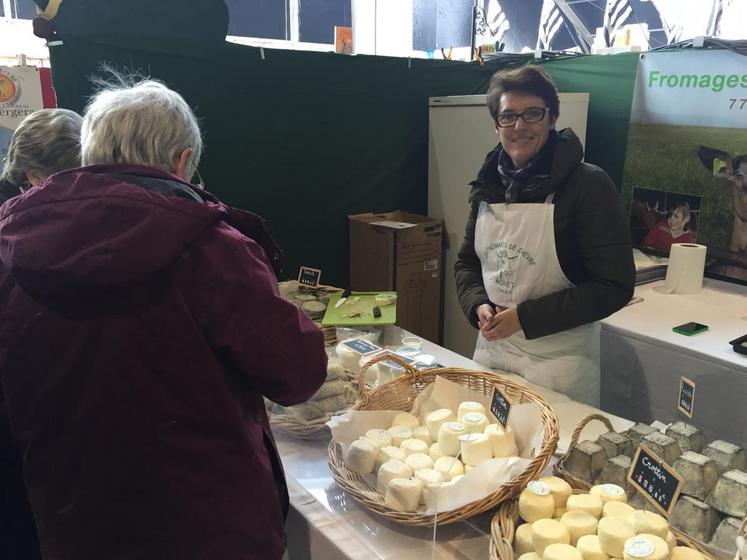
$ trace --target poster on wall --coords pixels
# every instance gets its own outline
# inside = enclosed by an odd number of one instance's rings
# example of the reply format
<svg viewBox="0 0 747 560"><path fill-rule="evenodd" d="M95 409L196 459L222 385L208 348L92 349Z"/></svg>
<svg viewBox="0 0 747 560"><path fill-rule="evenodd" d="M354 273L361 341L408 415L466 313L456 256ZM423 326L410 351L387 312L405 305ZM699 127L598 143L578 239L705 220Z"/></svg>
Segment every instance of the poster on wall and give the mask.
<svg viewBox="0 0 747 560"><path fill-rule="evenodd" d="M747 277L747 58L726 50L680 51L647 53L641 56L635 89L623 182L623 198L630 211L631 232L635 245L655 254L667 256L673 243L701 243L708 247L708 273L744 282Z"/></svg>
<svg viewBox="0 0 747 560"><path fill-rule="evenodd" d="M0 173L2 170L3 164L10 140L15 129L26 116L44 107L41 81L39 69L33 66L5 67L0 66Z"/></svg>

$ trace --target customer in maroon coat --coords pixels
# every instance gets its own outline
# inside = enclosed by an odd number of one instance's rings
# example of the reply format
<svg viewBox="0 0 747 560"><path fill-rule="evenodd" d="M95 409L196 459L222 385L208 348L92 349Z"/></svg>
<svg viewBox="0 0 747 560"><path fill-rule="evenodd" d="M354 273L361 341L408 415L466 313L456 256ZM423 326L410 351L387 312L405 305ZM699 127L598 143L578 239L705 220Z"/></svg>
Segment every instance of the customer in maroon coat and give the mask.
<svg viewBox="0 0 747 560"><path fill-rule="evenodd" d="M321 331L296 308L279 297L275 274L282 258L259 217L231 209L187 183L197 167L202 144L195 117L181 96L160 84L149 80L131 87L122 85L100 92L87 107L82 134L82 168L59 174L3 206L0 215L0 406L24 455L24 474L40 537L43 558L51 560L180 559L280 559L286 546L282 520L288 500L282 470L265 414L263 396L286 406L301 402L313 394L325 379L326 359Z"/></svg>

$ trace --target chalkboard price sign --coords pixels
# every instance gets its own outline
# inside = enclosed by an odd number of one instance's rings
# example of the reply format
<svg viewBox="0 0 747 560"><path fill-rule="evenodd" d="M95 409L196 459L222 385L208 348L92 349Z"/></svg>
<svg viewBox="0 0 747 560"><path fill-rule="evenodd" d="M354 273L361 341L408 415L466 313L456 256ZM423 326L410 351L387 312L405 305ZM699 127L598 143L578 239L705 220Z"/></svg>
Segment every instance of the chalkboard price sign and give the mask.
<svg viewBox="0 0 747 560"><path fill-rule="evenodd" d="M317 288L318 287L321 274L321 270L302 266L299 271L298 282L300 285Z"/></svg>
<svg viewBox="0 0 747 560"><path fill-rule="evenodd" d="M675 470L644 445L640 445L637 449L628 474L628 480L636 490L649 500L666 515L670 515L679 496L683 479Z"/></svg>
<svg viewBox="0 0 747 560"><path fill-rule="evenodd" d="M681 412L690 418L692 418L695 392L695 383L685 377L681 377L679 388L678 402L677 407Z"/></svg>
<svg viewBox="0 0 747 560"><path fill-rule="evenodd" d="M357 338L344 341L343 344L352 350L362 355L371 354L369 353L380 351L382 348L362 338Z"/></svg>
<svg viewBox="0 0 747 560"><path fill-rule="evenodd" d="M505 396L495 384L491 400L490 410L504 429L508 427L508 420L511 408L511 404Z"/></svg>

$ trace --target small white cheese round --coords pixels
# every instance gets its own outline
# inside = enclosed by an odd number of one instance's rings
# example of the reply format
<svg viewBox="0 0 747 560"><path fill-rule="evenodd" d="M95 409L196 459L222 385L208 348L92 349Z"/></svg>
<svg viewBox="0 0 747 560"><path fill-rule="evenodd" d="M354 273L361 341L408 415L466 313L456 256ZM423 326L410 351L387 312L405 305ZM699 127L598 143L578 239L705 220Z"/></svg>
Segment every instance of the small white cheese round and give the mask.
<svg viewBox="0 0 747 560"><path fill-rule="evenodd" d="M458 422L447 422L442 424L438 433L438 443L440 448L446 453L455 457L460 451L460 445L459 436L465 434L466 432L464 425Z"/></svg>
<svg viewBox="0 0 747 560"><path fill-rule="evenodd" d="M601 485L596 485L591 488L589 494L599 497L603 504L613 501L618 502L627 503L627 496L623 488L614 484L599 484Z"/></svg>
<svg viewBox="0 0 747 560"><path fill-rule="evenodd" d="M345 463L350 470L358 474L369 474L373 472L376 463L377 453L376 448L367 441L359 439L351 443L346 452L344 458Z"/></svg>
<svg viewBox="0 0 747 560"><path fill-rule="evenodd" d="M460 422L464 424L467 433L478 433L482 434L489 424L487 417L483 413L477 412L468 412L462 415Z"/></svg>
<svg viewBox="0 0 747 560"><path fill-rule="evenodd" d="M462 460L465 465L474 466L478 465L484 461L492 459L492 447L487 437L481 433L468 433L459 437L461 454Z"/></svg>
<svg viewBox="0 0 747 560"><path fill-rule="evenodd" d="M388 430L392 437L392 441L391 445L397 447L401 445L404 440L409 439L413 437L412 429L404 426L393 426Z"/></svg>
<svg viewBox="0 0 747 560"><path fill-rule="evenodd" d="M633 528L636 534L652 534L663 540L666 539L669 528L667 520L658 514L644 510L637 510L628 516L627 521Z"/></svg>
<svg viewBox="0 0 747 560"><path fill-rule="evenodd" d="M688 547L682 546L676 546L671 549L670 560L704 560L704 556L696 550Z"/></svg>
<svg viewBox="0 0 747 560"><path fill-rule="evenodd" d="M484 434L487 435L493 448L493 456L497 458L518 456L518 449L515 440L515 434L510 426L504 431L501 425L497 424L489 424L485 429Z"/></svg>
<svg viewBox="0 0 747 560"><path fill-rule="evenodd" d="M387 461L380 466L377 473L377 491L382 494L385 494L389 482L395 478L410 478L414 471L407 465L401 461L396 459L391 460Z"/></svg>
<svg viewBox="0 0 747 560"><path fill-rule="evenodd" d="M558 477L552 476L548 476L538 479L548 487L555 501L556 509L566 508L567 499L572 493L572 488L566 481Z"/></svg>
<svg viewBox="0 0 747 560"><path fill-rule="evenodd" d="M520 493L518 506L520 517L531 524L541 519L551 518L555 510L555 502L547 487L537 481L533 481ZM543 486L547 492L537 493Z"/></svg>
<svg viewBox="0 0 747 560"><path fill-rule="evenodd" d="M589 494L579 494L575 495L571 495L566 502L566 507L569 512L574 510L583 511L593 516L598 519L601 517L602 509L603 505L601 500L597 496L593 496Z"/></svg>
<svg viewBox="0 0 747 560"><path fill-rule="evenodd" d="M603 517L621 517L627 520L630 514L632 514L635 510L633 507L626 503L618 502L608 502L603 505Z"/></svg>
<svg viewBox="0 0 747 560"><path fill-rule="evenodd" d="M581 553L584 560L609 560L610 557L602 550L598 536L593 534L588 534L579 538L576 546Z"/></svg>
<svg viewBox="0 0 747 560"><path fill-rule="evenodd" d="M442 457L453 457L446 453L442 450L437 442L431 445L429 449L429 454L435 461Z"/></svg>
<svg viewBox="0 0 747 560"><path fill-rule="evenodd" d="M457 421L462 422L464 414L469 413L480 413L484 415L486 414L485 407L480 403L473 401L465 401L459 404L457 414Z"/></svg>
<svg viewBox="0 0 747 560"><path fill-rule="evenodd" d="M443 475L440 472L430 468L425 468L414 471L414 478L421 482L423 490L421 496L421 503L426 505L426 508L436 508L438 503L438 499L441 487L444 481Z"/></svg>
<svg viewBox="0 0 747 560"><path fill-rule="evenodd" d="M464 466L460 460L449 456L445 456L435 460L433 468L443 474L444 479L448 481L459 475L464 475Z"/></svg>
<svg viewBox="0 0 747 560"><path fill-rule="evenodd" d="M543 556L543 560L583 560L581 553L573 546L566 544L552 544L545 549Z"/></svg>
<svg viewBox="0 0 747 560"><path fill-rule="evenodd" d="M365 437L373 439L379 441L379 448L386 446L392 445L392 439L391 435L388 430L378 429L370 429L365 433Z"/></svg>
<svg viewBox="0 0 747 560"><path fill-rule="evenodd" d="M418 480L407 478L395 478L389 481L386 491L385 498L385 504L398 511L407 512L412 512L416 511L419 504L422 490L422 483Z"/></svg>
<svg viewBox="0 0 747 560"><path fill-rule="evenodd" d="M575 510L566 512L562 517L560 521L566 528L571 538L570 544L576 546L579 538L585 535L596 535L597 531L598 520L594 516L582 511Z"/></svg>
<svg viewBox="0 0 747 560"><path fill-rule="evenodd" d="M392 427L399 426L403 426L409 428L413 430L420 425L417 417L411 413L405 412L401 412L396 415L393 419L391 425Z"/></svg>
<svg viewBox="0 0 747 560"><path fill-rule="evenodd" d="M424 426L418 426L413 429L413 438L418 439L425 442L429 446L433 445L433 441L431 438L427 428Z"/></svg>
<svg viewBox="0 0 747 560"><path fill-rule="evenodd" d="M407 456L405 460L405 464L409 466L414 472L424 469L432 469L434 464L433 459L428 455L421 453L415 453Z"/></svg>
<svg viewBox="0 0 747 560"><path fill-rule="evenodd" d="M438 436L441 425L447 422L451 422L456 419L452 411L444 408L445 409L439 409L428 414L425 419L425 425L429 432L430 437L434 441L438 441Z"/></svg>
<svg viewBox="0 0 747 560"><path fill-rule="evenodd" d="M383 464L388 461L395 459L404 462L406 455L404 451L398 447L390 446L383 446L379 451L377 457L376 464L377 470Z"/></svg>
<svg viewBox="0 0 747 560"><path fill-rule="evenodd" d="M601 548L609 556L620 559L623 557L623 549L626 541L635 535L633 528L625 519L618 517L605 517L598 521L598 535Z"/></svg>
<svg viewBox="0 0 747 560"><path fill-rule="evenodd" d="M400 448L404 451L406 456L414 454L429 454L429 447L426 443L421 440L413 438L409 438L401 442Z"/></svg>
<svg viewBox="0 0 747 560"><path fill-rule="evenodd" d="M543 555L546 548L553 544L570 544L570 536L565 525L556 520L550 519L540 519L532 523L532 542L535 550L539 555Z"/></svg>

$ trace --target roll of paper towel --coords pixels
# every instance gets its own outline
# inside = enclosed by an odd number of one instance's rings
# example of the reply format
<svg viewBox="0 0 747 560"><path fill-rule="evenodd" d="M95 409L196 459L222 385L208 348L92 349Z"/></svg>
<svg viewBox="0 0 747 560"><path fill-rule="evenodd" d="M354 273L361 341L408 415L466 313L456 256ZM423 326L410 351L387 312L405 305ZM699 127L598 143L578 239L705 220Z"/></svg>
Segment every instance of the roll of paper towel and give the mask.
<svg viewBox="0 0 747 560"><path fill-rule="evenodd" d="M701 291L706 257L706 246L697 244L684 243L680 244L673 244L671 248L664 286L664 291L671 293L684 294L695 294Z"/></svg>

